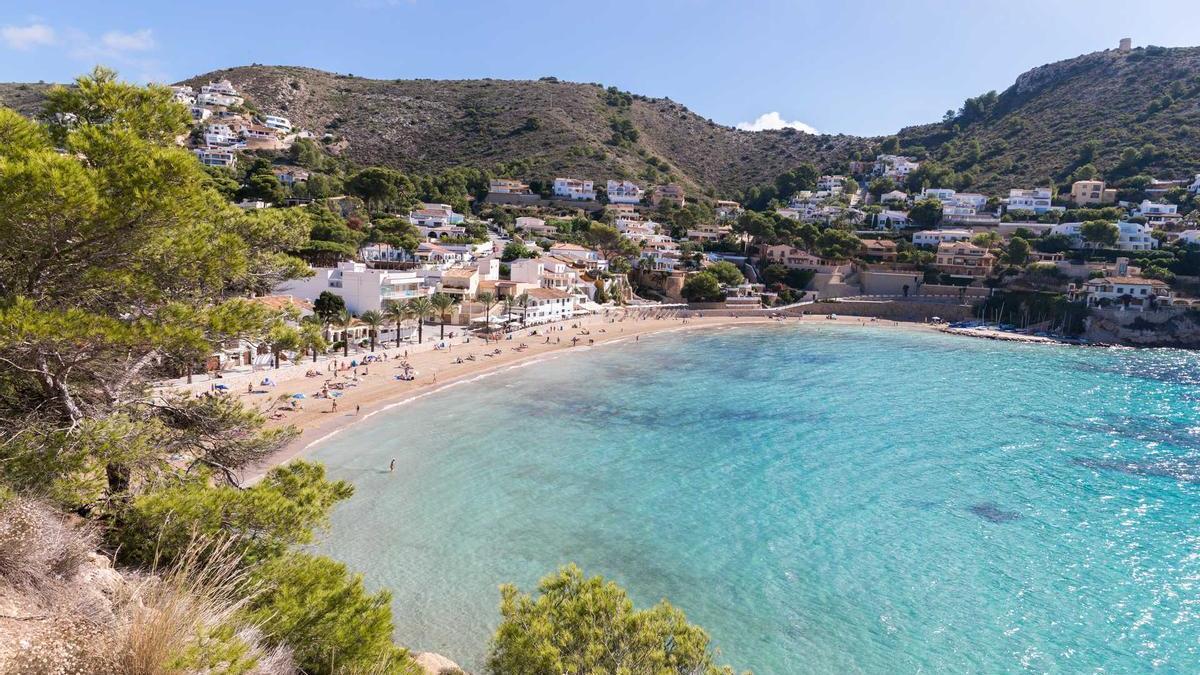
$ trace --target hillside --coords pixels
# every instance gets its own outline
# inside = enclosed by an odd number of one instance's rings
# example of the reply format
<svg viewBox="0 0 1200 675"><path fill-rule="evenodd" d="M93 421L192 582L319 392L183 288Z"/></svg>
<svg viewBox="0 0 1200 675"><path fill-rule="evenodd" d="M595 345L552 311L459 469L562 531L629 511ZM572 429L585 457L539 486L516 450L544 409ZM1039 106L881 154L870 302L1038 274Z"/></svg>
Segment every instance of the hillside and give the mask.
<svg viewBox="0 0 1200 675"><path fill-rule="evenodd" d="M245 66L198 75L184 82L195 86L228 77L256 110L284 114L301 126L320 133L331 132L346 139L345 156L360 164L381 164L412 172L429 172L462 165L492 168L505 163L512 174L527 178L572 175L597 179L625 177L647 182L673 179L717 195L732 195L808 161L828 170L842 170L847 159L875 154L881 140L841 135L810 135L790 130L749 133L710 122L669 99L653 99L605 89L601 85L542 80L374 80L297 67ZM1148 172L1160 177L1184 177L1200 170L1200 48L1161 49L1152 47L1121 54L1115 48L1032 69L996 97L982 97L960 110L956 120L903 128L897 135L901 151L932 159L954 174L940 181L994 193L1016 186L1064 182L1079 165L1090 161L1108 179ZM28 113L36 110L44 85L0 85L0 103Z"/></svg>
<svg viewBox="0 0 1200 675"><path fill-rule="evenodd" d="M834 162L867 144L861 139L845 136L811 136L794 132L749 133L718 125L669 100L609 93L599 85L561 82L550 79L535 81L480 80L372 80L295 67L249 66L211 72L185 81L195 87L214 79L228 78L260 110L277 112L316 132L330 131L349 139L348 157L357 162L390 165L405 171L430 171L461 165L491 167L503 162L524 161L530 175L640 178L647 181L662 179L667 173L692 186L731 191L769 179L803 161ZM636 139L613 145L614 124L626 121L636 130Z"/></svg>
<svg viewBox="0 0 1200 675"><path fill-rule="evenodd" d="M1167 49L1150 47L1123 54L1114 48L1035 68L1022 75L991 104L958 121L956 130L943 123L905 128L898 135L903 151L924 147L930 155L960 172L975 174L974 188L993 193L1012 187L1065 181L1079 164L1091 163L1109 180L1145 172L1160 178L1183 178L1200 171L1200 103L1200 48ZM1133 158L1126 148L1137 150Z"/></svg>

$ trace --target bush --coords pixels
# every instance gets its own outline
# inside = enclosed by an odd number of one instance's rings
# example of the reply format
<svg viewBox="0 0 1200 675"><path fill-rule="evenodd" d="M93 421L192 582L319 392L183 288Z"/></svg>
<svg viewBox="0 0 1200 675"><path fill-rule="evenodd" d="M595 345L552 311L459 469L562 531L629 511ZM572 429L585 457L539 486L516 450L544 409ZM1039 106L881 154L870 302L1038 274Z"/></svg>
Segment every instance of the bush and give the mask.
<svg viewBox="0 0 1200 675"><path fill-rule="evenodd" d="M93 530L73 526L68 521L68 517L40 503L25 498L13 497L0 503L0 576L8 585L18 589L43 590L55 584L71 581L94 549L98 539Z"/></svg>
<svg viewBox="0 0 1200 675"><path fill-rule="evenodd" d="M676 673L703 674L732 673L731 668L714 666L714 654L709 647L709 636L700 628L688 623L683 612L663 601L648 610L635 610L625 591L617 585L598 576L586 578L578 567L570 565L540 580L537 597L522 593L513 585L504 585L501 590L501 623L496 631L488 661L491 671L498 673Z"/></svg>
<svg viewBox="0 0 1200 675"><path fill-rule="evenodd" d="M298 664L305 672L314 674L364 670L383 673L410 673L413 664L405 651L394 646L391 641L393 629L390 605L391 597L387 590L368 595L360 575L351 575L345 566L327 558L300 553L292 553L266 563L253 573L262 590L251 602L247 616L263 630L270 639L292 646Z"/></svg>

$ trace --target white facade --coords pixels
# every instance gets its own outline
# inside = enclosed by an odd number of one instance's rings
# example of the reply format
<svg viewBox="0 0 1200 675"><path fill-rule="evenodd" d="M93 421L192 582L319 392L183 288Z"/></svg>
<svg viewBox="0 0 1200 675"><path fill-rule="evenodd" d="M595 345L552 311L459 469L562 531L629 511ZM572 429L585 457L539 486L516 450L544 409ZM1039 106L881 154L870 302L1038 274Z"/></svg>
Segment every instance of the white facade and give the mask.
<svg viewBox="0 0 1200 675"><path fill-rule="evenodd" d="M1019 189L1012 189L1006 202L1008 211L1020 210L1031 211L1039 216L1053 209L1051 202L1052 197L1050 188L1036 188L1031 190Z"/></svg>
<svg viewBox="0 0 1200 675"><path fill-rule="evenodd" d="M1140 205L1133 210L1133 215L1145 217L1149 225L1168 226L1182 219L1182 215L1178 213L1178 206L1170 203L1155 203L1147 199L1142 201Z"/></svg>
<svg viewBox="0 0 1200 675"><path fill-rule="evenodd" d="M574 314L575 306L573 296L567 292L550 288L536 288L526 291L528 301L524 308L525 324L539 324L570 319Z"/></svg>
<svg viewBox="0 0 1200 675"><path fill-rule="evenodd" d="M1196 174L1194 182L1188 187L1188 190L1193 193L1200 193L1200 174Z"/></svg>
<svg viewBox="0 0 1200 675"><path fill-rule="evenodd" d="M206 108L194 105L190 107L191 116L194 122L202 122L212 116L212 111Z"/></svg>
<svg viewBox="0 0 1200 675"><path fill-rule="evenodd" d="M645 192L641 187L636 184L629 181L618 181L608 180L606 191L610 203L621 204L639 204L644 196ZM556 182L556 193L557 191L557 180Z"/></svg>
<svg viewBox="0 0 1200 675"><path fill-rule="evenodd" d="M920 199L935 198L944 203L951 202L956 195L956 191L952 189L940 188L922 188Z"/></svg>
<svg viewBox="0 0 1200 675"><path fill-rule="evenodd" d="M227 107L240 105L245 101L239 96L214 92L204 92L196 96L196 102L198 105L221 106Z"/></svg>
<svg viewBox="0 0 1200 675"><path fill-rule="evenodd" d="M1156 249L1159 243L1151 235L1152 228L1148 225L1129 222L1120 222L1116 224L1119 230L1119 236L1115 249L1125 251L1146 251ZM1080 249L1087 247L1082 235L1083 223L1076 222L1058 224L1051 228L1050 234L1061 234L1071 238L1073 248Z"/></svg>
<svg viewBox="0 0 1200 675"><path fill-rule="evenodd" d="M532 234L543 235L550 235L557 234L557 228L552 225L548 225L544 219L528 216L517 217L515 224L516 229Z"/></svg>
<svg viewBox="0 0 1200 675"><path fill-rule="evenodd" d="M233 95L237 95L237 91L228 79L224 79L216 82L210 82L201 86L201 93L215 93Z"/></svg>
<svg viewBox="0 0 1200 675"><path fill-rule="evenodd" d="M974 236L972 231L964 229L945 229L941 230L927 230L914 233L912 243L917 246L931 246L935 247L943 243L949 243L963 241L968 241Z"/></svg>
<svg viewBox="0 0 1200 675"><path fill-rule="evenodd" d="M263 125L269 128L287 133L291 133L293 128L289 119L281 116L266 115L262 117Z"/></svg>
<svg viewBox="0 0 1200 675"><path fill-rule="evenodd" d="M1179 233L1177 240L1186 245L1195 245L1200 244L1200 230L1194 229L1189 229Z"/></svg>
<svg viewBox="0 0 1200 675"><path fill-rule="evenodd" d="M236 164L237 158L235 152L226 148L212 147L196 148L194 152L201 163L207 166L230 167Z"/></svg>
<svg viewBox="0 0 1200 675"><path fill-rule="evenodd" d="M554 195L558 197L573 200L595 200L595 194L593 182L589 180L581 180L569 178L556 178L554 184Z"/></svg>
<svg viewBox="0 0 1200 675"><path fill-rule="evenodd" d="M413 298L429 294L417 272L375 269L367 268L365 264L356 262L342 262L335 268L316 268L314 277L285 282L279 289L280 294L289 294L303 299L314 300L323 292L327 291L339 296L345 301L347 309L356 316L366 311L380 311L390 302L406 302Z"/></svg>
<svg viewBox="0 0 1200 675"><path fill-rule="evenodd" d="M223 146L234 145L240 141L239 135L234 132L232 128L225 124L209 124L205 129L204 140L207 145L214 146Z"/></svg>
<svg viewBox="0 0 1200 675"><path fill-rule="evenodd" d="M895 180L901 180L906 179L909 174L919 168L920 164L909 157L893 155L879 155L875 161L874 171L877 175L889 177Z"/></svg>
<svg viewBox="0 0 1200 675"><path fill-rule="evenodd" d="M606 270L609 263L596 251L578 245L566 243L558 243L551 246L549 250L550 255L568 259L583 264L587 269Z"/></svg>

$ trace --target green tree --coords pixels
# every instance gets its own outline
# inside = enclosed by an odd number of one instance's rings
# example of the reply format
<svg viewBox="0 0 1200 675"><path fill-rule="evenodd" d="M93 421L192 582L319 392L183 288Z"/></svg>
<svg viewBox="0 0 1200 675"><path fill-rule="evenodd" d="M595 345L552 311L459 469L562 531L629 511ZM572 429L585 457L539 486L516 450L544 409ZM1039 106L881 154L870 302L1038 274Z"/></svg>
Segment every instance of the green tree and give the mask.
<svg viewBox="0 0 1200 675"><path fill-rule="evenodd" d="M410 317L408 311L407 304L401 301L389 300L384 307L384 313L387 318L392 321L396 332L396 347L400 347L401 341L400 335L402 322Z"/></svg>
<svg viewBox="0 0 1200 675"><path fill-rule="evenodd" d="M909 211L909 219L916 225L924 227L931 227L937 224L941 220L943 211L943 205L941 201L935 198L928 198L926 199L918 200Z"/></svg>
<svg viewBox="0 0 1200 675"><path fill-rule="evenodd" d="M275 175L269 171L255 172L248 176L244 185L242 185L237 194L238 198L244 200L258 200L277 205L281 204L286 197L286 190Z"/></svg>
<svg viewBox="0 0 1200 675"><path fill-rule="evenodd" d="M418 323L418 344L423 343L423 328L425 320L431 317L434 313L434 307L429 298L421 296L411 299L406 305L409 316L416 319Z"/></svg>
<svg viewBox="0 0 1200 675"><path fill-rule="evenodd" d="M818 236L813 249L820 257L838 260L848 259L856 255L861 247L861 240L852 232L846 230L832 229L827 229Z"/></svg>
<svg viewBox="0 0 1200 675"><path fill-rule="evenodd" d="M351 340L350 328L354 325L354 318L348 309L343 308L333 319L330 324L342 331L343 356L348 358L348 353Z"/></svg>
<svg viewBox="0 0 1200 675"><path fill-rule="evenodd" d="M346 182L346 188L349 193L362 199L371 208L382 208L396 203L404 193L411 191L412 187L411 183L406 176L395 170L382 167L370 167L361 170L351 176Z"/></svg>
<svg viewBox="0 0 1200 675"><path fill-rule="evenodd" d="M1008 245L1006 252L1007 259L1010 264L1019 265L1024 265L1029 261L1031 248L1030 244L1026 239L1017 236L1013 236Z"/></svg>
<svg viewBox="0 0 1200 675"><path fill-rule="evenodd" d="M884 176L872 179L868 185L868 191L877 200L884 194L896 190L897 188L895 181L889 177Z"/></svg>
<svg viewBox="0 0 1200 675"><path fill-rule="evenodd" d="M1084 241L1090 243L1098 248L1103 247L1113 247L1118 241L1120 232L1118 226L1110 222L1099 220L1091 220L1083 223L1080 229L1080 234Z"/></svg>
<svg viewBox="0 0 1200 675"><path fill-rule="evenodd" d="M324 337L323 332L323 325L319 318L311 321L302 321L299 336L299 344L300 348L310 352L313 363L316 363L318 354L328 349L328 343Z"/></svg>
<svg viewBox="0 0 1200 675"><path fill-rule="evenodd" d="M705 270L717 277L718 281L725 286L737 286L745 282L745 277L737 266L730 262L726 261L720 261L708 266Z"/></svg>
<svg viewBox="0 0 1200 675"><path fill-rule="evenodd" d="M688 623L684 614L664 600L650 609L636 610L624 590L599 576L588 578L572 564L540 580L537 596L522 593L511 584L501 587L501 622L493 639L488 660L490 671L497 673L681 673L713 675L733 672L730 668L716 666L708 635L700 628Z"/></svg>
<svg viewBox="0 0 1200 675"><path fill-rule="evenodd" d="M483 317L486 321L490 320L490 310L494 303L495 297L493 293L485 291L477 294L475 299L484 306L484 310Z"/></svg>
<svg viewBox="0 0 1200 675"><path fill-rule="evenodd" d="M1050 234L1037 239L1033 246L1040 252L1047 253L1063 253L1072 249L1072 241L1069 236L1062 234Z"/></svg>
<svg viewBox="0 0 1200 675"><path fill-rule="evenodd" d="M439 339L444 341L445 335L445 326L449 319L449 315L455 304L455 299L450 295L443 293L436 293L430 298L430 302L439 319L439 328L440 330Z"/></svg>
<svg viewBox="0 0 1200 675"><path fill-rule="evenodd" d="M322 291L314 302L314 314L326 323L331 324L346 310L346 305L344 299L340 296L328 291Z"/></svg>
<svg viewBox="0 0 1200 675"><path fill-rule="evenodd" d="M409 663L406 653L391 643L391 635L394 630L390 608L391 596L386 590L371 594L366 591L361 575L349 573L344 565L327 558L301 553L294 553L272 559L254 571L252 580L262 590L253 596L246 613L248 618L273 640L292 646L297 664L305 673L333 675L337 673L360 672L392 673L413 672L402 669Z"/></svg>
<svg viewBox="0 0 1200 675"><path fill-rule="evenodd" d="M370 351L374 352L380 328L384 325L384 317L380 312L372 310L362 312L358 319L370 328L369 341L370 339Z"/></svg>
<svg viewBox="0 0 1200 675"><path fill-rule="evenodd" d="M721 289L720 280L713 274L705 271L688 276L683 285L682 290L682 296L690 302L722 302L726 297Z"/></svg>

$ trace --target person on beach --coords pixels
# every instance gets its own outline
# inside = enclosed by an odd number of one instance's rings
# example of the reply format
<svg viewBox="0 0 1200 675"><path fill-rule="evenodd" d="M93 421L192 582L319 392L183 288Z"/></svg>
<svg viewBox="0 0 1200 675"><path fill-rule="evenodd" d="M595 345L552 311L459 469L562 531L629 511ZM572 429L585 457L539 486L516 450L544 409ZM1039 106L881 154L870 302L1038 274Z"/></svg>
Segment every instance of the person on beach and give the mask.
<svg viewBox="0 0 1200 675"><path fill-rule="evenodd" d="M390 462L389 469L389 473L394 473L396 463L396 459L392 458Z"/></svg>
<svg viewBox="0 0 1200 675"><path fill-rule="evenodd" d="M356 403L355 412L356 417L359 413L361 409L361 405Z"/></svg>
<svg viewBox="0 0 1200 675"><path fill-rule="evenodd" d="M337 410L337 400L333 398L331 408L331 412L336 412Z"/></svg>

